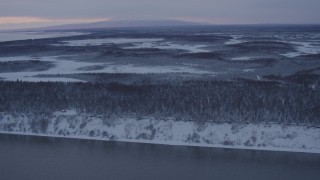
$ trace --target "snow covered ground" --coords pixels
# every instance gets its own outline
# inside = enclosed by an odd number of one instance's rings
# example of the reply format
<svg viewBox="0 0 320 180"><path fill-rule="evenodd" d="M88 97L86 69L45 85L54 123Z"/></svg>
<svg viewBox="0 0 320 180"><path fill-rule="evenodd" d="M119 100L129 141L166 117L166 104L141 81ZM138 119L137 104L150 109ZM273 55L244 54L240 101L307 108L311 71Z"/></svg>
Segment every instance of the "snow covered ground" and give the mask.
<svg viewBox="0 0 320 180"><path fill-rule="evenodd" d="M244 37L244 35L231 35L232 39L231 39L224 44L229 45L239 44L244 42L246 42L240 39Z"/></svg>
<svg viewBox="0 0 320 180"><path fill-rule="evenodd" d="M167 49L171 50L170 49L184 50L189 52L190 53L197 53L206 52L210 52L209 50L205 49L209 45L204 45L184 44L180 44L169 42L161 42L163 43L157 42L144 42L142 43L137 43L133 45L135 46L126 47L126 49L131 49L150 48Z"/></svg>
<svg viewBox="0 0 320 180"><path fill-rule="evenodd" d="M94 39L78 40L62 41L67 44L64 45L71 46L96 46L106 44L118 44L137 43L143 43L152 42L161 41L164 39L156 38L106 38L102 39Z"/></svg>
<svg viewBox="0 0 320 180"><path fill-rule="evenodd" d="M231 58L231 60L238 61L248 61L253 59L256 57L242 56L241 57L237 57Z"/></svg>
<svg viewBox="0 0 320 180"><path fill-rule="evenodd" d="M297 46L295 52L289 52L285 54L281 54L284 56L289 57L296 57L301 55L316 54L320 53L320 46L314 42L289 42Z"/></svg>
<svg viewBox="0 0 320 180"><path fill-rule="evenodd" d="M75 36L89 34L91 33L72 32L0 32L0 42L13 41L19 40L38 39L50 38L63 37Z"/></svg>
<svg viewBox="0 0 320 180"><path fill-rule="evenodd" d="M126 49L133 49L148 48L169 49L184 50L193 53L205 52L209 52L211 51L204 49L209 45L204 45L184 44L180 44L172 42L167 42L160 38L106 38L104 39L93 39L79 40L63 41L64 45L71 46L97 46L105 44L120 44L125 45L130 44L130 46L126 47L123 48Z"/></svg>
<svg viewBox="0 0 320 180"><path fill-rule="evenodd" d="M102 63L84 62L68 60L64 60L63 57L55 56L34 57L24 56L19 56L15 57L4 57L0 58L0 62L19 61L37 60L41 61L50 62L56 66L48 70L44 71L32 71L18 72L0 73L0 77L10 81L14 81L18 80L35 82L44 81L49 81L54 82L58 81L67 82L78 82L82 80L61 77L60 78L44 77L36 77L39 75L54 75L61 74L59 75L67 74L90 73L142 73L140 74L149 73L182 73L207 74L215 75L216 73L209 71L200 70L190 66L138 66L131 64L122 64ZM102 68L97 70L82 70L87 67L91 67L94 66L102 66Z"/></svg>
<svg viewBox="0 0 320 180"><path fill-rule="evenodd" d="M172 118L162 119L156 119L151 117L138 119L130 117L114 118L108 118L97 116L92 116L85 114L78 114L74 109L61 112L56 112L45 120L49 123L44 125L34 117L21 114L10 114L0 113L0 133L62 137L73 138L120 141L146 143L175 145L198 146L232 148L282 151L306 152L313 153L320 153L320 128L294 125L260 124L231 124L225 123L221 124L210 122L200 124L190 121L180 121Z"/></svg>

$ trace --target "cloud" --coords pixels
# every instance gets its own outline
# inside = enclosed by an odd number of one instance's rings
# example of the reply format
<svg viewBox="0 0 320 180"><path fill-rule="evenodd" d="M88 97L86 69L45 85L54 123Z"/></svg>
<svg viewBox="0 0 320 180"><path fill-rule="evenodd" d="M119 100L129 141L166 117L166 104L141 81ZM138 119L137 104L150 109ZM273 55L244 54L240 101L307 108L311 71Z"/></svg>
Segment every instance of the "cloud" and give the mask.
<svg viewBox="0 0 320 180"><path fill-rule="evenodd" d="M0 15L0 28L1 30L18 29L30 28L43 27L59 25L68 24L89 23L97 22L102 21L109 21L113 19L111 18L45 18L35 17L17 16L1 17Z"/></svg>

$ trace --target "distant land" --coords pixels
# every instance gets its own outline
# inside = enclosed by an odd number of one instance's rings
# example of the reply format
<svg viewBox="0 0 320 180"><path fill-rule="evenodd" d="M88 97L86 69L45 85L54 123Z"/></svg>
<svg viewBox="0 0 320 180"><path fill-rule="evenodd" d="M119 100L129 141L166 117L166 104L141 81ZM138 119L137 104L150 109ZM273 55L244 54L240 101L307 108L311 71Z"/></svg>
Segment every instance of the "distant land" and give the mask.
<svg viewBox="0 0 320 180"><path fill-rule="evenodd" d="M115 28L125 28L146 27L183 27L192 26L207 25L211 25L209 24L192 22L177 20L119 20L117 21L103 21L91 23L71 24L60 25L54 26L35 28L20 29L12 30L2 30L5 31L19 31L24 30L22 31L29 30L43 31L50 30L73 30L94 29Z"/></svg>
<svg viewBox="0 0 320 180"><path fill-rule="evenodd" d="M102 29L117 28L137 28L160 27L181 27L204 26L209 26L214 24L206 23L201 23L188 21L178 20L113 20L109 21L102 21L91 23L85 23L67 24L51 26L33 28L11 29L1 29L0 32L13 32L36 31L61 31L68 30L66 31L79 30ZM227 24L230 26L272 26L276 27L283 26L317 26L317 24ZM224 25L222 24L215 24L216 25Z"/></svg>

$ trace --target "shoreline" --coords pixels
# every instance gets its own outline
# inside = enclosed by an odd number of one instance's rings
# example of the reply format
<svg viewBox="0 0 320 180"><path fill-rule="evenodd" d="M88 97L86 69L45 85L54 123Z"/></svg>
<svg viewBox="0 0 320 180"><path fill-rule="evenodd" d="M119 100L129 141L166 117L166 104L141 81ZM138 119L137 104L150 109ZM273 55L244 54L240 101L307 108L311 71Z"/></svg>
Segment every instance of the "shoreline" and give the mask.
<svg viewBox="0 0 320 180"><path fill-rule="evenodd" d="M89 137L81 136L74 136L52 135L43 134L29 133L24 133L10 132L0 131L0 135L16 135L23 136L42 137L55 138L68 139L89 140L99 141L112 142L134 143L141 144L147 144L160 145L171 146L192 147L214 148L240 150L262 151L277 152L300 153L320 154L320 149L307 149L301 150L303 149L286 148L282 148L258 147L260 148L255 147L239 146L215 145L197 143L175 142L158 141L148 140L135 140L125 139L111 140L100 138Z"/></svg>
<svg viewBox="0 0 320 180"><path fill-rule="evenodd" d="M49 117L26 116L22 114L18 115L12 115L8 114L4 115L0 119L0 133L5 134L27 135L66 138L96 140L113 141L139 143L157 144L181 146L211 147L216 148L241 149L275 151L315 153L320 154L320 129L315 127L311 127L295 125L267 124L240 123L221 123L209 122L202 124L190 121L181 121L170 118L160 120L152 117L140 119L132 117L125 117L114 119L105 119L87 114L79 114L71 109L65 112L55 112ZM41 120L45 117L45 121Z"/></svg>

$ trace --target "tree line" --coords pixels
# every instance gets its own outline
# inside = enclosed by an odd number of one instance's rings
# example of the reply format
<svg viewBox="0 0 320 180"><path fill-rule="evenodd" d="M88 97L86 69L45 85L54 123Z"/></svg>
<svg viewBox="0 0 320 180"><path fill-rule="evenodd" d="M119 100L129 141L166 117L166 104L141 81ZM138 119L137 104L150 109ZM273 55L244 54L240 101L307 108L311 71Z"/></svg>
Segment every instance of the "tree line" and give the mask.
<svg viewBox="0 0 320 180"><path fill-rule="evenodd" d="M49 115L53 112L68 109L74 109L81 113L85 113L93 115L112 116L120 117L129 116L143 117L144 116L150 116L162 118L173 117L177 119L201 122L207 121L228 122L265 122L288 123L320 124L320 92L307 86L295 85L292 84L288 85L272 82L246 81L209 81L186 81L182 83L173 84L173 83L129 85L117 83L66 83L58 82L54 83L50 82L14 82L0 81L0 112Z"/></svg>

